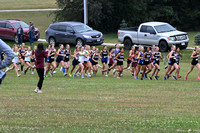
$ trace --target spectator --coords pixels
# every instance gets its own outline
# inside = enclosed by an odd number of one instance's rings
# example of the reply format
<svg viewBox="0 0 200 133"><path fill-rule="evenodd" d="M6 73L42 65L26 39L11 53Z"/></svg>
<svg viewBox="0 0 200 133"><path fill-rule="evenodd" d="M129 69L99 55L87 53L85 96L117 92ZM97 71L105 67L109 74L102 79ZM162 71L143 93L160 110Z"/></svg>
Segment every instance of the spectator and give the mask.
<svg viewBox="0 0 200 133"><path fill-rule="evenodd" d="M18 45L21 45L22 44L23 36L23 27L22 29L20 24L19 27L17 30L18 41Z"/></svg>
<svg viewBox="0 0 200 133"><path fill-rule="evenodd" d="M42 43L39 43L37 49L35 53L36 61L36 68L39 78L39 79L36 89L34 91L37 93L42 93L42 86L44 78L44 58L47 58L47 52L44 50L43 45Z"/></svg>
<svg viewBox="0 0 200 133"><path fill-rule="evenodd" d="M3 41L0 39L0 54L2 52L6 54L6 57L2 63L0 60L0 84L0 86L2 82L6 75L6 73L2 71L1 70L2 69L6 68L7 67L12 63L12 60L15 56L12 49Z"/></svg>
<svg viewBox="0 0 200 133"><path fill-rule="evenodd" d="M33 44L34 42L34 37L35 27L32 22L30 22L29 29L29 40L30 44Z"/></svg>

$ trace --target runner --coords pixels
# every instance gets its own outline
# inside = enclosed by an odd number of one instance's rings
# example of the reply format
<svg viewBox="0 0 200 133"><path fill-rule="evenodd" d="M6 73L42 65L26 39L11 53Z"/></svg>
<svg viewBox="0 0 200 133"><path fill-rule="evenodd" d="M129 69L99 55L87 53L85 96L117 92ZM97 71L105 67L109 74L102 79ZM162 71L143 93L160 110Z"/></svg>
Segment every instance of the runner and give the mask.
<svg viewBox="0 0 200 133"><path fill-rule="evenodd" d="M18 73L18 65L19 55L18 48L16 45L13 50L14 50L14 54L15 56L12 61L13 66L11 68L7 68L5 72L7 72L11 70L15 69L15 70L17 77L18 77L22 76Z"/></svg>
<svg viewBox="0 0 200 133"><path fill-rule="evenodd" d="M127 60L127 65L124 69L130 70L128 69L130 69L130 65L132 62L132 60L134 56L135 51L135 47L134 44L131 48L131 50L129 52L129 56Z"/></svg>
<svg viewBox="0 0 200 133"><path fill-rule="evenodd" d="M176 62L176 55L175 57L176 54L175 49L176 51L176 46L173 45L171 49L173 50L169 53L169 57L168 68L166 72L164 77L163 78L164 80L168 79L166 77L168 76L168 72L170 71L173 66L174 66L176 70L176 74L179 70L179 68ZM177 80L177 78L174 74L173 76L173 79L176 80Z"/></svg>
<svg viewBox="0 0 200 133"><path fill-rule="evenodd" d="M123 67L124 55L125 57L124 53L124 49L122 48L120 48L120 51L115 58L117 61L117 65L118 69L117 70L118 74L117 78L120 79L121 76L124 68Z"/></svg>
<svg viewBox="0 0 200 133"><path fill-rule="evenodd" d="M66 76L68 72L70 65L70 59L71 55L70 46L68 43L66 46L66 48L64 52L65 53L64 64L66 70L64 74L64 76Z"/></svg>
<svg viewBox="0 0 200 133"><path fill-rule="evenodd" d="M92 63L94 76L96 76L96 75L98 71L98 61L100 57L101 59L101 57L99 53L98 54L99 50L100 49L96 48L95 53L94 53L92 58L93 62Z"/></svg>
<svg viewBox="0 0 200 133"><path fill-rule="evenodd" d="M191 66L185 77L185 81L189 80L188 79L188 76L193 70L195 66L198 68L198 76L197 80L200 81L200 65L198 61L199 56L199 52L197 51L199 51L199 47L197 46L196 46L191 56L192 59Z"/></svg>
<svg viewBox="0 0 200 133"><path fill-rule="evenodd" d="M36 47L35 45L31 53L31 58L32 70L32 74L34 74L35 63L36 61L35 57L35 53L37 49L37 45Z"/></svg>
<svg viewBox="0 0 200 133"><path fill-rule="evenodd" d="M64 58L65 56L63 48L64 48L63 44L61 44L60 43L59 48L56 54L57 54L56 63L56 68L60 67L59 66L60 63L61 65L61 69L62 67L61 71L63 71L63 76L65 74L64 63Z"/></svg>
<svg viewBox="0 0 200 133"><path fill-rule="evenodd" d="M153 58L152 57L153 61L153 66L154 64L153 68L154 66L154 71L153 72L149 78L151 81L152 79L152 78L154 75L155 73L155 75L154 79L157 80L158 80L158 74L160 70L160 65L159 67L160 62L160 58L162 58L161 52L159 52L159 47L156 47L154 52L152 56Z"/></svg>
<svg viewBox="0 0 200 133"><path fill-rule="evenodd" d="M135 79L138 79L138 75L142 66L143 66L144 62L144 56L143 58L144 51L144 47L140 46L142 47L139 47L139 51L137 59L139 60L138 64L136 70L137 68L137 72L135 76ZM141 77L141 80L143 80L143 77ZM146 69L146 68L145 67L145 69Z"/></svg>
<svg viewBox="0 0 200 133"><path fill-rule="evenodd" d="M49 50L48 49L47 58L46 68L45 75L43 76L47 77L47 75L51 68L50 76L51 74L51 77L53 77L53 73L56 68L56 63L53 61L55 61L56 49L55 50L54 45L49 45L51 46Z"/></svg>
<svg viewBox="0 0 200 133"><path fill-rule="evenodd" d="M107 66L108 58L108 54L107 47L105 46L103 46L103 49L100 53L100 54L102 58L102 61L101 59L103 66L102 74L105 74L106 77L108 77L107 72Z"/></svg>
<svg viewBox="0 0 200 133"><path fill-rule="evenodd" d="M25 60L24 62L25 56L25 43L22 43L21 47L18 49L19 54L19 58L21 65L21 71L23 74L23 68L25 64Z"/></svg>
<svg viewBox="0 0 200 133"><path fill-rule="evenodd" d="M79 58L79 54L80 50L79 52L80 47L78 46L77 45L75 51L74 49L74 53L73 57L74 57L72 62L72 66L73 66L70 72L69 76L72 77L72 74L77 64L78 65L79 64L78 60Z"/></svg>
<svg viewBox="0 0 200 133"><path fill-rule="evenodd" d="M25 53L25 63L27 66L27 67L24 72L25 75L30 67L31 68L30 62L31 52L31 48L32 47L28 46L27 51Z"/></svg>

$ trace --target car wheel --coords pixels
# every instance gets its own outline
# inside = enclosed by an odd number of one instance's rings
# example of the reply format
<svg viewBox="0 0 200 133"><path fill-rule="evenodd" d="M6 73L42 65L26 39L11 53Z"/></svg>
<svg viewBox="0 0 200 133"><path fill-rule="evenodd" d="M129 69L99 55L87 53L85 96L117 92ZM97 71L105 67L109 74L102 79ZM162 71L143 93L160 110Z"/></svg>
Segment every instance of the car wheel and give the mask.
<svg viewBox="0 0 200 133"><path fill-rule="evenodd" d="M125 39L124 44L125 49L130 50L132 46L132 43L130 39Z"/></svg>
<svg viewBox="0 0 200 133"><path fill-rule="evenodd" d="M169 49L167 42L165 41L160 41L159 46L159 48L161 52L165 52L168 51L168 47Z"/></svg>
<svg viewBox="0 0 200 133"><path fill-rule="evenodd" d="M16 34L14 37L14 40L17 44L18 42L18 36Z"/></svg>
<svg viewBox="0 0 200 133"><path fill-rule="evenodd" d="M81 39L77 39L76 44L76 45L80 47L84 45L83 40Z"/></svg>
<svg viewBox="0 0 200 133"><path fill-rule="evenodd" d="M51 37L49 40L49 44L56 46L54 45L56 45L56 41L55 38Z"/></svg>

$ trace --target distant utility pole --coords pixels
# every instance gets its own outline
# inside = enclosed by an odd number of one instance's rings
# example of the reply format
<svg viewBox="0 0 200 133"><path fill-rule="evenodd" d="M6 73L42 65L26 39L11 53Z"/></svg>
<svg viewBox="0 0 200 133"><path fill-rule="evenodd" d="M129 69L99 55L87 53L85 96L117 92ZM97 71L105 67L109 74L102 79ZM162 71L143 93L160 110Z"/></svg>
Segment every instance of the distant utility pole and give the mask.
<svg viewBox="0 0 200 133"><path fill-rule="evenodd" d="M88 24L88 11L87 0L84 0L84 24Z"/></svg>

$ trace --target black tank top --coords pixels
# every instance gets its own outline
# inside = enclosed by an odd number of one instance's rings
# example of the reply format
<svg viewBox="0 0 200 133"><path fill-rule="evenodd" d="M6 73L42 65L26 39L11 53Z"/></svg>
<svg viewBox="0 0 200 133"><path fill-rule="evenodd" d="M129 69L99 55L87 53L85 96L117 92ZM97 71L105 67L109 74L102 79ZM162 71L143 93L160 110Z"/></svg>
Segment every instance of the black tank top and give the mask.
<svg viewBox="0 0 200 133"><path fill-rule="evenodd" d="M106 51L102 51L102 58L107 58L108 54L108 53L107 49Z"/></svg>
<svg viewBox="0 0 200 133"><path fill-rule="evenodd" d="M149 61L151 56L151 53L147 53L146 51L145 60L145 61Z"/></svg>
<svg viewBox="0 0 200 133"><path fill-rule="evenodd" d="M160 57L160 53L159 52L155 52L157 53L154 53L154 59L156 56L156 59L154 60L158 61Z"/></svg>
<svg viewBox="0 0 200 133"><path fill-rule="evenodd" d="M119 61L122 62L123 62L124 58L124 55L122 54L121 53L118 57Z"/></svg>
<svg viewBox="0 0 200 133"><path fill-rule="evenodd" d="M65 58L68 59L69 59L70 51L71 50L65 50L65 56L66 54Z"/></svg>
<svg viewBox="0 0 200 133"><path fill-rule="evenodd" d="M193 61L198 61L198 57L194 58L193 57ZM200 54L198 53L197 51L195 55L192 56L196 56Z"/></svg>
<svg viewBox="0 0 200 133"><path fill-rule="evenodd" d="M95 54L94 59L94 60L98 61L99 57L100 56Z"/></svg>

